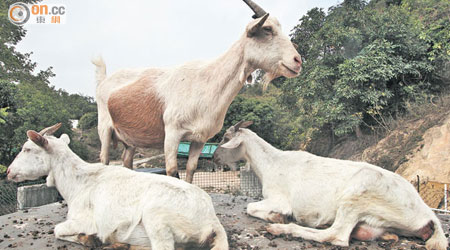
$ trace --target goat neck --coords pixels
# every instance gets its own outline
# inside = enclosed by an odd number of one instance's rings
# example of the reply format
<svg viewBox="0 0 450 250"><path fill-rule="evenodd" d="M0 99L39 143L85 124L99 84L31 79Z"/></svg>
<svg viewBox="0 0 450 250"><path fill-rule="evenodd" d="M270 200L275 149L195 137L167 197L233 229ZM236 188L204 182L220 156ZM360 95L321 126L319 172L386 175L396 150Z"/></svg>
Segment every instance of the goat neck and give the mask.
<svg viewBox="0 0 450 250"><path fill-rule="evenodd" d="M220 107L219 110L223 110L224 116L228 107L239 92L241 90L247 79L255 69L248 60L244 57L245 42L245 38L243 35L241 39L234 43L230 49L222 55L217 58L210 63L208 65L205 69L212 79L209 82L213 83L205 87L211 89L207 92L214 94L210 97L215 99L216 107Z"/></svg>
<svg viewBox="0 0 450 250"><path fill-rule="evenodd" d="M51 158L50 166L50 170L49 174L47 178L47 185L55 186L63 198L69 203L71 202L73 196L75 196L78 191L84 183L88 183L87 178L79 178L79 176L83 174L89 168L89 172L93 172L96 168L95 166L91 166L70 150L66 150L62 152L58 152L55 156Z"/></svg>
<svg viewBox="0 0 450 250"><path fill-rule="evenodd" d="M274 172L276 172L278 167L276 163L278 158L282 152L278 149L274 147L254 133L249 130L245 129L245 138L243 142L245 145L245 157L249 164L250 163L251 168L263 183L268 179L272 178Z"/></svg>

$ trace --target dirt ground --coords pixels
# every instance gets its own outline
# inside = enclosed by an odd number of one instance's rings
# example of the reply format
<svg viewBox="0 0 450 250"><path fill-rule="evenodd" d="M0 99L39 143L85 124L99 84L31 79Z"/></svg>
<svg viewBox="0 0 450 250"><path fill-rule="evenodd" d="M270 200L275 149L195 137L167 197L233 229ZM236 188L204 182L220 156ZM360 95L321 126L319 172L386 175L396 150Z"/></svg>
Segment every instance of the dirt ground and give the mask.
<svg viewBox="0 0 450 250"><path fill-rule="evenodd" d="M380 241L370 242L366 242L352 241L349 248L343 248L304 240L288 236L274 237L266 232L264 228L268 223L248 216L245 211L246 205L250 202L256 201L252 198L241 196L235 196L227 194L211 194L215 207L218 216L227 231L230 245L230 249L278 249L282 250L293 249L340 249L363 250L386 249L424 249L424 242L416 239L406 238L401 237L398 242L384 242ZM63 203L55 203L40 207L14 213L8 215L0 216L0 249L19 249L23 250L40 249L65 249L76 250L87 249L79 245L57 240L54 237L54 228L57 223L61 222L65 219L67 211L67 206ZM439 215L440 218L444 225L444 229L448 238L450 223L450 215Z"/></svg>

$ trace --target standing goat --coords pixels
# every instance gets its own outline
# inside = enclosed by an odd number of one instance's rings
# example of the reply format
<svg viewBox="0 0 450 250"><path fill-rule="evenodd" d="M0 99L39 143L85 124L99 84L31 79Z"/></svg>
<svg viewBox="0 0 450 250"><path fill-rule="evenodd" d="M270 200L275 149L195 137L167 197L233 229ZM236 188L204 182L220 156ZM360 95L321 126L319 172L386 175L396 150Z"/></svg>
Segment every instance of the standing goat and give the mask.
<svg viewBox="0 0 450 250"><path fill-rule="evenodd" d="M85 162L72 152L68 146L70 139L65 133L59 138L49 136L59 128L61 124L57 124L38 133L34 131L27 131L29 140L23 145L22 150L7 170L8 179L17 182L36 179L47 174L47 185L56 187L68 204L68 211L67 220L57 225L54 231L57 239L86 244L85 240L91 236L96 235L102 243L112 244L123 243L140 246L149 246L155 250L165 250L174 249L175 243L212 244L212 249L221 250L228 249L227 236L215 213L211 199L206 192L195 186L175 178L146 173L140 173L121 167L112 168L101 164L90 164Z"/></svg>
<svg viewBox="0 0 450 250"><path fill-rule="evenodd" d="M329 242L335 245L348 246L351 237L361 240L373 240L379 237L398 239L397 235L414 236L425 240L427 249L446 250L448 243L438 218L423 201L412 185L399 175L367 163L350 161L321 157L302 151L283 151L276 149L250 130L244 129L252 122L241 122L229 128L214 155L214 162L221 164L232 164L240 160L246 160L261 181L262 185L264 200L248 204L247 214L275 223L285 223L287 217L291 216L304 227L296 224L272 224L267 228L270 233L277 235L282 233L320 242ZM314 228L332 225L326 229L316 229Z"/></svg>
<svg viewBox="0 0 450 250"><path fill-rule="evenodd" d="M109 164L109 146L112 139L115 146L119 140L126 146L122 157L124 166L132 168L133 157L136 147L164 147L167 175L177 176L177 153L178 145L181 140L191 141L186 177L186 182L191 182L201 152L205 142L221 130L228 107L247 79L251 79L251 73L257 69L265 70L265 86L273 79L280 76L291 77L297 76L301 69L301 58L288 37L282 33L280 23L250 0L244 0L254 11L256 20L249 23L240 39L223 55L209 62L192 62L168 69L152 68L137 70L121 70L106 78L106 65L101 58L95 60L97 85L96 96L98 107L98 130L101 143L101 163Z"/></svg>

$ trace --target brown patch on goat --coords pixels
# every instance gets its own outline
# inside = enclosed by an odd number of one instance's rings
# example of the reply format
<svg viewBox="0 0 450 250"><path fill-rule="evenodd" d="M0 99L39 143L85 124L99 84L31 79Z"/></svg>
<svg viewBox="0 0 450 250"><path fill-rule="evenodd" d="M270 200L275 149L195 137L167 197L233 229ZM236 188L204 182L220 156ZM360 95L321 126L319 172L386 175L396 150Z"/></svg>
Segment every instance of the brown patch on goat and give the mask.
<svg viewBox="0 0 450 250"><path fill-rule="evenodd" d="M434 225L433 221L431 221L428 223L423 227L417 231L417 234L422 240L426 241L433 235L434 231Z"/></svg>
<svg viewBox="0 0 450 250"><path fill-rule="evenodd" d="M135 146L140 147L162 146L164 141L165 134L164 130L163 115L164 104L157 95L153 84L156 79L148 76L144 76L135 82L119 89L112 93L108 100L108 109L112 119L115 130L115 135L119 137L124 143Z"/></svg>
<svg viewBox="0 0 450 250"><path fill-rule="evenodd" d="M88 247L93 248L101 247L102 245L102 243L99 238L95 235L87 235L83 233L79 233L77 237L79 242L83 245Z"/></svg>

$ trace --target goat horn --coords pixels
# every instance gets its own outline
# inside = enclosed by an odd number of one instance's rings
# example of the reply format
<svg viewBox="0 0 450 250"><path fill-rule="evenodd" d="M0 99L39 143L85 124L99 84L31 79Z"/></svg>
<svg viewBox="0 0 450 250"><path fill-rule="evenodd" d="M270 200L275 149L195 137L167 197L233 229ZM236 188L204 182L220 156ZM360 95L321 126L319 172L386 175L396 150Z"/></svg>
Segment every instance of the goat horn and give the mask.
<svg viewBox="0 0 450 250"><path fill-rule="evenodd" d="M262 17L267 13L262 8L251 0L243 0L254 12L255 14L251 17L255 19Z"/></svg>
<svg viewBox="0 0 450 250"><path fill-rule="evenodd" d="M248 32L247 35L249 37L251 37L258 33L258 32L261 28L267 19L269 15L267 12L258 22L258 23L253 26Z"/></svg>
<svg viewBox="0 0 450 250"><path fill-rule="evenodd" d="M51 135L55 132L61 127L62 123L58 123L50 127L45 128L39 132L39 135L43 136L46 135Z"/></svg>

